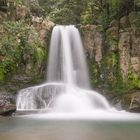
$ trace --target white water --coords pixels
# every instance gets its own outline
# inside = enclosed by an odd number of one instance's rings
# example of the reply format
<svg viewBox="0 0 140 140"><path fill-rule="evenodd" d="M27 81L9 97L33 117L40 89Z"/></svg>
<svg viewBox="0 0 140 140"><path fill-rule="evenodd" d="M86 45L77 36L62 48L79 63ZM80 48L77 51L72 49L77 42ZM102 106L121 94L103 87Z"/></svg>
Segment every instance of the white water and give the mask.
<svg viewBox="0 0 140 140"><path fill-rule="evenodd" d="M89 82L89 78L87 70L86 62L84 54L84 51L79 32L74 26L56 26L53 30L52 35L49 55L49 59L47 76L47 80L44 84L20 90L17 99L17 110L34 110L38 109L41 110L45 110L49 109L52 112L59 113L63 113L70 112L68 113L76 112L74 113L81 112L91 112L91 111L95 112L101 110L110 110L111 108L107 101L103 96L96 92L91 90Z"/></svg>

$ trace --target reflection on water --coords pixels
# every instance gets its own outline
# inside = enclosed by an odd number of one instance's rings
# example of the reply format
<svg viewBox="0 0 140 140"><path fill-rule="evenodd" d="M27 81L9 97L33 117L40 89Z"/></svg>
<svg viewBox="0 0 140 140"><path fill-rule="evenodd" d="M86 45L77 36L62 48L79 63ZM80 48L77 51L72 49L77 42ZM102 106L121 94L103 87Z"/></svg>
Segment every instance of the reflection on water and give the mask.
<svg viewBox="0 0 140 140"><path fill-rule="evenodd" d="M131 122L121 121L122 122L117 121L113 122L109 121L98 121L92 120L88 121L84 120L80 121L76 120L64 120L66 121L58 120L60 121L54 120L43 120L27 118L18 118L2 119L1 117L0 122L0 140L139 140L140 136L140 121Z"/></svg>

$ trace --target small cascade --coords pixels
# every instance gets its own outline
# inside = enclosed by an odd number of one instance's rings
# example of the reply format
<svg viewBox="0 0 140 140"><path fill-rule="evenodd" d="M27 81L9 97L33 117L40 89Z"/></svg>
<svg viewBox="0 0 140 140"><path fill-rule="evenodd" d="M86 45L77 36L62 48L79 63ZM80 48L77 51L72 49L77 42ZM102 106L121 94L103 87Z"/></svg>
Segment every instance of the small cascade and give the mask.
<svg viewBox="0 0 140 140"><path fill-rule="evenodd" d="M82 112L98 110L106 110L110 109L109 104L103 96L96 92L91 90L87 68L86 61L84 53L84 49L82 43L79 32L74 26L70 25L71 26L55 26L52 32L52 34L49 55L49 60L47 74L47 78L46 83L41 85L35 86L20 90L17 97L17 110L51 110L51 112Z"/></svg>

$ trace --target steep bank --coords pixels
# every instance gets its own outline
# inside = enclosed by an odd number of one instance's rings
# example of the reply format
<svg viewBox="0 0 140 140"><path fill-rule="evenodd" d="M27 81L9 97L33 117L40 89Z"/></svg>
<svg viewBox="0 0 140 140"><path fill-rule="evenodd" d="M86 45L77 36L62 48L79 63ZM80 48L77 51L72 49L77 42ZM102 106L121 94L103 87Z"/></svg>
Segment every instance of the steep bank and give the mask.
<svg viewBox="0 0 140 140"><path fill-rule="evenodd" d="M135 12L131 12L128 16L123 17L119 20L113 20L105 31L102 30L101 25L88 25L80 27L81 33L83 37L83 41L88 59L90 73L92 85L99 90L103 91L104 94L108 93L110 99L112 98L116 100L116 96L119 103L128 110L132 110L134 106L134 108L140 108L138 100L134 102L134 98L139 100L140 78L140 50L139 45L140 47L139 25L138 27L139 14ZM124 99L124 94L128 94L129 93L128 97L129 101ZM131 92L133 95L135 92L135 97L131 96Z"/></svg>
<svg viewBox="0 0 140 140"><path fill-rule="evenodd" d="M29 86L34 84L43 82L46 72L45 73L46 67L46 60L47 56L51 30L54 25L54 23L48 20L47 17L38 14L38 11L33 12L31 8L24 5L12 2L8 4L8 0L7 3L0 2L0 115L4 110L4 112L10 109L14 110L15 106L15 95L18 90Z"/></svg>

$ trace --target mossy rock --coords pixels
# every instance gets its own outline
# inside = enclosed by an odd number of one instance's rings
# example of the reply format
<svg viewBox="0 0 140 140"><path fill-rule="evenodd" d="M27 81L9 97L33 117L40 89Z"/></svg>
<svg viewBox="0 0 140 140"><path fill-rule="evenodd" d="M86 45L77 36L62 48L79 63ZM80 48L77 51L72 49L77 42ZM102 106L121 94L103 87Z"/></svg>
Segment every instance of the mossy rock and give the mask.
<svg viewBox="0 0 140 140"><path fill-rule="evenodd" d="M3 70L0 66L0 81L3 81L5 77L4 74Z"/></svg>
<svg viewBox="0 0 140 140"><path fill-rule="evenodd" d="M134 92L133 92L129 94L123 96L122 101L122 105L125 109L129 111L134 112L140 111L140 92L136 92L138 91Z"/></svg>

